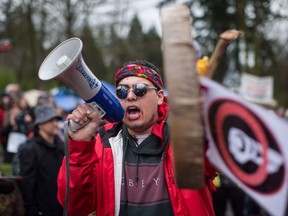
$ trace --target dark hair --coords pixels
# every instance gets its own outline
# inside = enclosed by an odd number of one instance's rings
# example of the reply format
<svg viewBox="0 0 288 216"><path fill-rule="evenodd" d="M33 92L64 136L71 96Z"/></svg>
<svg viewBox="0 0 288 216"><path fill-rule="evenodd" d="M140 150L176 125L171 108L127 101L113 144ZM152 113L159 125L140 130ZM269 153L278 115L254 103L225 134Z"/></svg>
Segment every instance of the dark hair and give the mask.
<svg viewBox="0 0 288 216"><path fill-rule="evenodd" d="M0 94L0 108L5 109L10 109L12 105L12 97L8 94L4 92ZM9 99L9 100L8 104L4 104L3 101L4 97L8 97Z"/></svg>

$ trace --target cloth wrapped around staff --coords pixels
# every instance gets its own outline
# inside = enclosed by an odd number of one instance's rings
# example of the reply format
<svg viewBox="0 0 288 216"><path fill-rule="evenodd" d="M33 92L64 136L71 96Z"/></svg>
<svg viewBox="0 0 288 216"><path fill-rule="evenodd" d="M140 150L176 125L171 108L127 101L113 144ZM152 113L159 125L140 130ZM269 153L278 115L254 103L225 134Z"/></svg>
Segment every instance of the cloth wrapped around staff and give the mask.
<svg viewBox="0 0 288 216"><path fill-rule="evenodd" d="M203 169L204 163L204 130L201 111L202 107L202 102L196 69L197 53L193 45L191 33L191 17L187 5L182 5L178 7L166 8L161 11L162 26L163 32L163 50L165 79L169 95L170 116L171 140L174 153L174 159L176 174L176 179L177 183L180 188L188 188L197 189L203 187L204 177L204 173Z"/></svg>

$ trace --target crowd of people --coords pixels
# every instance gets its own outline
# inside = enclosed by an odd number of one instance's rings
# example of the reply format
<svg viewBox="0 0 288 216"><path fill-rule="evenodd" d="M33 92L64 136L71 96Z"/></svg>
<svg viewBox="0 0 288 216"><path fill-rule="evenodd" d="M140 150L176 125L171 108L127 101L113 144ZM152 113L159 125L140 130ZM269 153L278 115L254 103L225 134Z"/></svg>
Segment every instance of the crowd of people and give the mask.
<svg viewBox="0 0 288 216"><path fill-rule="evenodd" d="M71 120L84 126L76 131L68 129L69 137L68 142L70 151L69 160L70 167L69 202L68 209L69 215L87 215L95 213L99 215L176 215L223 216L227 210L225 200L228 192L232 196L231 203L236 215L245 215L245 193L221 174L222 185L216 194L213 181L218 175L218 171L205 159L205 183L200 190L186 190L178 188L175 182L173 166L173 151L169 142L168 113L168 102L163 90L163 83L158 68L149 62L136 60L122 65L115 74L116 95L125 112L122 122L112 123L103 123L97 112L92 112L87 104L80 104L65 117L49 93L39 96L35 107L31 107L24 97L18 84L9 84L1 95L0 108L0 135L3 152L3 163L12 163L16 167L14 175L23 177L17 181L23 199L25 215L49 215L53 216L62 215L67 197L66 185L67 181L66 162L64 155L64 148L63 129L58 121ZM26 138L13 152L9 151L9 146L13 144L11 136L21 132ZM14 162L17 154L17 164Z"/></svg>
<svg viewBox="0 0 288 216"><path fill-rule="evenodd" d="M14 178L9 179L5 178L0 180L3 184L3 188L11 188L8 194L7 190L4 190L4 197L9 201L1 203L0 214L5 215L29 216L36 215L49 215L53 216L62 215L63 211L62 207L57 199L57 175L64 156L63 128L61 122L65 119L64 112L58 107L50 94L45 92L37 98L37 102L35 106L31 106L23 95L19 84L12 83L7 85L4 92L1 95L1 107L0 111L1 115L1 126L0 135L2 147L2 163L11 164ZM8 187L6 183L10 183ZM8 198L10 194L10 201Z"/></svg>
<svg viewBox="0 0 288 216"><path fill-rule="evenodd" d="M16 150L13 147L13 135L16 133L22 134L27 137L31 137L34 132L34 125L35 115L34 110L36 106L44 104L51 104L56 110L59 115L65 118L65 113L61 108L57 106L53 97L48 91L38 96L36 105L29 104L28 100L24 95L20 85L17 83L11 83L6 86L4 91L0 95L0 140L2 147L2 159L4 163L12 163L13 157Z"/></svg>

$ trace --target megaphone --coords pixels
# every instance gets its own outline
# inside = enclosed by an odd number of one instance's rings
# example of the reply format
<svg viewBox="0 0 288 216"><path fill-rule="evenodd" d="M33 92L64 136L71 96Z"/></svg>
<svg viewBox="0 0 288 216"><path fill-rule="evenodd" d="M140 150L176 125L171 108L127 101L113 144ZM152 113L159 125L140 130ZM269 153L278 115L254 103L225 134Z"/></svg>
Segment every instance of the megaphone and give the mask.
<svg viewBox="0 0 288 216"><path fill-rule="evenodd" d="M100 112L101 118L110 122L116 122L122 120L124 113L123 109L115 95L108 90L104 84L99 81L86 65L82 57L81 51L82 53L83 44L80 39L75 37L76 38L71 38L64 41L51 51L41 64L38 75L41 80L49 80L54 79L60 81L61 83L75 91L84 101ZM77 130L81 126L76 126Z"/></svg>

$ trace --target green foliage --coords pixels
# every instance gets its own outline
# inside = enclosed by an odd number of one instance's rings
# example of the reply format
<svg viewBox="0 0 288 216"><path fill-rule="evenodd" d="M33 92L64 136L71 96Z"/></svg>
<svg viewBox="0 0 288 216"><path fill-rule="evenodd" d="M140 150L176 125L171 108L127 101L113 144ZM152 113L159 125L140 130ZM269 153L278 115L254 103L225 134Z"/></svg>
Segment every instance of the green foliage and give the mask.
<svg viewBox="0 0 288 216"><path fill-rule="evenodd" d="M14 82L17 82L16 79L14 71L11 69L7 69L0 67L0 92L3 92L7 84Z"/></svg>
<svg viewBox="0 0 288 216"><path fill-rule="evenodd" d="M12 174L12 165L9 163L0 163L0 173L1 173L6 176L11 176Z"/></svg>
<svg viewBox="0 0 288 216"><path fill-rule="evenodd" d="M99 43L93 36L92 31L89 26L86 25L83 29L81 37L82 43L83 41L83 47L84 45L82 52L83 58L85 62L90 69L92 73L96 75L98 79L107 79L106 74L107 76L107 70L104 64L102 52L100 46L99 48Z"/></svg>

